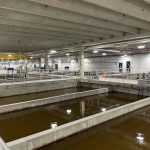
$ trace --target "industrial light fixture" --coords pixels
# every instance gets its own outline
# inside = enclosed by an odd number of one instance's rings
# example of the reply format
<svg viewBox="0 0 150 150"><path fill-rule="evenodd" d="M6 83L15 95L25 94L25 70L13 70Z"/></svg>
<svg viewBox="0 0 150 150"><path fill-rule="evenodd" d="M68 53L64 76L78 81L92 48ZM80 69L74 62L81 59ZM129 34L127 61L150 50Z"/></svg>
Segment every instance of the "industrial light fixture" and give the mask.
<svg viewBox="0 0 150 150"><path fill-rule="evenodd" d="M58 127L57 122L53 122L52 124L51 122L51 127L52 129L57 127L57 125Z"/></svg>
<svg viewBox="0 0 150 150"><path fill-rule="evenodd" d="M129 55L126 54L122 56L120 57L127 57Z"/></svg>
<svg viewBox="0 0 150 150"><path fill-rule="evenodd" d="M98 53L98 51L96 50L94 50L93 53Z"/></svg>
<svg viewBox="0 0 150 150"><path fill-rule="evenodd" d="M69 56L71 54L67 53L66 52L66 56Z"/></svg>
<svg viewBox="0 0 150 150"><path fill-rule="evenodd" d="M30 59L33 59L33 57L30 57Z"/></svg>
<svg viewBox="0 0 150 150"><path fill-rule="evenodd" d="M13 55L10 54L7 56L11 57Z"/></svg>
<svg viewBox="0 0 150 150"><path fill-rule="evenodd" d="M102 53L102 56L106 56L107 54L106 53Z"/></svg>
<svg viewBox="0 0 150 150"><path fill-rule="evenodd" d="M118 53L121 51L117 50L106 50L107 52L111 52Z"/></svg>
<svg viewBox="0 0 150 150"><path fill-rule="evenodd" d="M55 50L51 50L50 53L53 54L58 52Z"/></svg>
<svg viewBox="0 0 150 150"><path fill-rule="evenodd" d="M136 48L140 49L144 49L145 47L145 45L140 45Z"/></svg>

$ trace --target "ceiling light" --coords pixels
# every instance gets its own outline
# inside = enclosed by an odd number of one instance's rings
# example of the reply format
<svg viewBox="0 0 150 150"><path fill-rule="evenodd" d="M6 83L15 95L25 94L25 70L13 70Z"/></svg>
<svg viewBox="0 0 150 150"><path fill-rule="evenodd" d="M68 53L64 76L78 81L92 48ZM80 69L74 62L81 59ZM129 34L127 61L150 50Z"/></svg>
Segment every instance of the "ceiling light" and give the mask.
<svg viewBox="0 0 150 150"><path fill-rule="evenodd" d="M127 57L127 54L124 55L120 57Z"/></svg>
<svg viewBox="0 0 150 150"><path fill-rule="evenodd" d="M136 48L140 49L144 49L145 47L145 45L140 45Z"/></svg>
<svg viewBox="0 0 150 150"><path fill-rule="evenodd" d="M114 52L119 53L121 51L117 50L105 50L108 52Z"/></svg>
<svg viewBox="0 0 150 150"><path fill-rule="evenodd" d="M33 57L30 57L30 59L33 59Z"/></svg>
<svg viewBox="0 0 150 150"><path fill-rule="evenodd" d="M98 51L96 50L94 50L93 53L98 53Z"/></svg>
<svg viewBox="0 0 150 150"><path fill-rule="evenodd" d="M9 54L8 56L10 57L13 56Z"/></svg>
<svg viewBox="0 0 150 150"><path fill-rule="evenodd" d="M69 56L71 54L67 53L66 52L66 56Z"/></svg>
<svg viewBox="0 0 150 150"><path fill-rule="evenodd" d="M55 50L52 50L49 52L53 54L58 52Z"/></svg>
<svg viewBox="0 0 150 150"><path fill-rule="evenodd" d="M107 54L106 53L102 53L102 56L106 56Z"/></svg>

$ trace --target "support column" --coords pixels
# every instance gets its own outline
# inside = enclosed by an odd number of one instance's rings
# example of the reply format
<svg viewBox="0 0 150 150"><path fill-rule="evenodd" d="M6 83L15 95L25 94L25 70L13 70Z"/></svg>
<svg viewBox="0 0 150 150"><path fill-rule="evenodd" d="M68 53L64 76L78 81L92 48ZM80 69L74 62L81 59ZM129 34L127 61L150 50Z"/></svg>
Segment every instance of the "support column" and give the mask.
<svg viewBox="0 0 150 150"><path fill-rule="evenodd" d="M39 60L39 69L41 69L41 63L42 65L41 60L41 58L39 58L38 62Z"/></svg>
<svg viewBox="0 0 150 150"><path fill-rule="evenodd" d="M85 115L85 103L86 102L82 101L80 103L80 112L83 118Z"/></svg>
<svg viewBox="0 0 150 150"><path fill-rule="evenodd" d="M23 60L25 61L25 73L28 73L28 60L27 59Z"/></svg>
<svg viewBox="0 0 150 150"><path fill-rule="evenodd" d="M45 71L48 72L49 72L49 68L48 59L48 55L49 51L46 51L45 54Z"/></svg>
<svg viewBox="0 0 150 150"><path fill-rule="evenodd" d="M79 64L80 74L80 78L84 78L84 47L81 47L79 58Z"/></svg>

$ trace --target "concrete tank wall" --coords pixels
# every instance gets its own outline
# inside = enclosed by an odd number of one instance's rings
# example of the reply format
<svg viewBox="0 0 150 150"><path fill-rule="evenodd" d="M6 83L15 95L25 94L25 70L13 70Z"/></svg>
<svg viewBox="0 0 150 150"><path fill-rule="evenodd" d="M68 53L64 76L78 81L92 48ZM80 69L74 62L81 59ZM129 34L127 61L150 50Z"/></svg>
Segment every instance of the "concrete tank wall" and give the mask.
<svg viewBox="0 0 150 150"><path fill-rule="evenodd" d="M105 81L93 80L85 79L81 79L79 83L82 86L94 88L109 88L109 91L123 92L126 93L135 94L147 96L150 96L150 86L142 86L138 84L121 83L117 82L109 82Z"/></svg>
<svg viewBox="0 0 150 150"><path fill-rule="evenodd" d="M87 117L78 120L73 122L62 125L53 129L50 129L33 135L26 137L22 138L18 140L7 143L10 149L13 150L32 150L51 143L66 137L82 131L94 126L112 119L123 115L141 108L146 106L150 105L150 98L148 98L135 102L122 106L116 108L103 112Z"/></svg>
<svg viewBox="0 0 150 150"><path fill-rule="evenodd" d="M56 80L43 80L35 81L21 82L17 83L1 84L0 87L0 97L3 97L17 95L33 93L38 92L46 91L50 90L54 90L64 88L76 87L78 82L78 79L56 79L58 80L54 79Z"/></svg>
<svg viewBox="0 0 150 150"><path fill-rule="evenodd" d="M81 92L74 93L68 94L57 96L51 97L40 99L29 101L18 103L11 104L5 105L0 106L0 114L2 113L6 113L14 111L21 110L34 107L39 106L40 106L53 103L69 100L82 97L94 95L108 92L108 88L104 88L102 89L98 89L92 90Z"/></svg>

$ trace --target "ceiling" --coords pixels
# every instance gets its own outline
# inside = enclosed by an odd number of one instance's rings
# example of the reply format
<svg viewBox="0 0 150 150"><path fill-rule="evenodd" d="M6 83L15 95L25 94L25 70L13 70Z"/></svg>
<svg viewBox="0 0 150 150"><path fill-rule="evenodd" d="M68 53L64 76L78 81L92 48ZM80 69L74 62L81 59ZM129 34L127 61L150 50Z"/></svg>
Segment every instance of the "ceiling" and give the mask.
<svg viewBox="0 0 150 150"><path fill-rule="evenodd" d="M130 44L126 47L119 47L114 45L106 46L106 44L116 39L122 40L134 37L135 38L143 36L150 37L150 0L82 0L0 0L0 52L20 52L24 53L31 52L39 53L45 50L56 49L59 51L63 51L63 48L69 47L68 51L69 50L75 47L82 45L88 46L88 49L92 49L96 47L93 46L102 45L103 43L103 49L119 49L123 51L133 51L139 43L133 44L130 48ZM147 45L147 52L149 49Z"/></svg>

